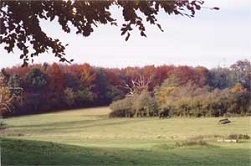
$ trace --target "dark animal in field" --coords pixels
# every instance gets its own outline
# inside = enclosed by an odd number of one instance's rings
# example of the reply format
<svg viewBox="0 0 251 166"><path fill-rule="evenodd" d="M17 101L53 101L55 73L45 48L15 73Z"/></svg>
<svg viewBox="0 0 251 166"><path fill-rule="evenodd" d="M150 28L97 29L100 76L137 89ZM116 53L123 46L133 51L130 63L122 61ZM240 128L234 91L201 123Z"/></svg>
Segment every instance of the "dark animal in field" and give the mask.
<svg viewBox="0 0 251 166"><path fill-rule="evenodd" d="M227 118L219 120L219 122L217 123L224 124L230 123L232 122L228 119Z"/></svg>
<svg viewBox="0 0 251 166"><path fill-rule="evenodd" d="M170 109L166 108L164 109L159 113L159 117L160 119L163 118L167 118L169 115Z"/></svg>
<svg viewBox="0 0 251 166"><path fill-rule="evenodd" d="M1 122L0 123L0 131L6 129L6 124L5 124Z"/></svg>

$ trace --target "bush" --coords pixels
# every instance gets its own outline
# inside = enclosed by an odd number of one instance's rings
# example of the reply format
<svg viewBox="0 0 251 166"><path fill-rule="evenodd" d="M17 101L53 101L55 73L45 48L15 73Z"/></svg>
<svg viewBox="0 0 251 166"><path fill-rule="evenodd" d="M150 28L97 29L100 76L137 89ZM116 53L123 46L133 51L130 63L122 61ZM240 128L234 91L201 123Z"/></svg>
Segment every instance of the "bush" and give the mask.
<svg viewBox="0 0 251 166"><path fill-rule="evenodd" d="M149 92L143 92L139 95L134 96L133 105L133 109L136 110L136 115L139 116L157 116L158 114L157 106L157 102L156 102L154 97L151 96Z"/></svg>
<svg viewBox="0 0 251 166"><path fill-rule="evenodd" d="M134 117L132 116L136 113L135 112L132 108L132 99L131 97L127 97L124 99L113 102L110 106L110 107L112 110L112 111L109 115L109 117Z"/></svg>
<svg viewBox="0 0 251 166"><path fill-rule="evenodd" d="M250 136L246 134L232 134L228 136L228 139L233 139L237 140L242 139L250 139Z"/></svg>
<svg viewBox="0 0 251 166"><path fill-rule="evenodd" d="M136 115L139 116L157 116L158 114L157 104L154 98L148 93L150 92L143 92L139 95L135 94L135 95L128 97L127 97L124 99L113 102L110 106L110 107L112 110L112 111L109 116L110 117L132 117Z"/></svg>

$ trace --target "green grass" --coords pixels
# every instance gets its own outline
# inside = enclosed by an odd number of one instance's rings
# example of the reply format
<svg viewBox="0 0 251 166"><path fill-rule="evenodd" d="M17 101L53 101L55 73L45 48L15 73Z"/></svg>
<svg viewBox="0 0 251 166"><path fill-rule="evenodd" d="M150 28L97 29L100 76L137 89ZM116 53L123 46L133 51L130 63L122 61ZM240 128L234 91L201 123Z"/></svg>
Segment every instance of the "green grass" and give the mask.
<svg viewBox="0 0 251 166"><path fill-rule="evenodd" d="M168 144L154 147L148 150L140 149L115 148L113 147L106 148L102 147L86 147L51 143L35 141L14 140L8 139L2 139L2 164L5 165L11 164L12 165L80 165L235 165L249 165L249 153L248 149L237 149L233 150L229 147L221 147L223 148L215 147L188 147L178 148Z"/></svg>
<svg viewBox="0 0 251 166"><path fill-rule="evenodd" d="M66 111L55 113L28 116L5 119L4 121L7 125L7 129L1 133L1 153L3 165L231 165L251 165L251 140L242 140L238 143L231 143L217 142L217 139L228 136L231 134L246 134L251 135L250 124L250 117L229 118L233 122L225 125L218 124L219 118L172 118L168 119L148 118L120 118L110 119L106 117L110 110L106 107L100 108Z"/></svg>

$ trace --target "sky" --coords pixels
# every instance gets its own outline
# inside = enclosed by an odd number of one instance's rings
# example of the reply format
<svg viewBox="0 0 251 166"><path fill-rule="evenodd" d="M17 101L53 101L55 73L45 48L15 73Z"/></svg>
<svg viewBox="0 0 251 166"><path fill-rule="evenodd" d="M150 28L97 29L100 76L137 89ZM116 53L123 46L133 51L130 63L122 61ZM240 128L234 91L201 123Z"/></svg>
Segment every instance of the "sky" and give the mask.
<svg viewBox="0 0 251 166"><path fill-rule="evenodd" d="M210 68L214 68L219 66L224 67L228 67L237 61L246 59L251 60L251 0L205 0L204 8L200 11L196 13L195 17L191 18L179 16L169 15L162 13L157 17L159 22L164 30L162 33L156 26L146 24L146 31L147 37L141 37L136 28L127 42L124 36L120 36L120 27L105 25L99 25L89 37L84 37L73 33L68 34L63 32L60 28L57 23L51 23L45 21L41 22L42 29L50 36L54 38L58 38L65 44L70 44L66 48L66 58L70 59L74 59L74 63L82 64L83 63L88 63L93 66L115 68L123 68L129 66L138 66L153 65L157 66L162 65L174 65L203 66ZM20 65L23 61L19 59L19 51L9 54L0 45L0 68L9 67L16 65ZM34 63L46 63L60 62L52 54L48 53L40 56L34 59ZM112 9L113 17L117 18L120 23L121 15L117 9ZM211 10L206 7L216 7L220 7L220 10Z"/></svg>

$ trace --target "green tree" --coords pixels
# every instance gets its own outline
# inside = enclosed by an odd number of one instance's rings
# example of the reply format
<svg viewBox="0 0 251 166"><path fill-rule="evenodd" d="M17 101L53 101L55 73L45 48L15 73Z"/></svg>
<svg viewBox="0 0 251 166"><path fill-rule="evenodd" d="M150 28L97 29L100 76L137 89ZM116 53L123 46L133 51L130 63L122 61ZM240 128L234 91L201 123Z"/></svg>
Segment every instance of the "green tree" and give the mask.
<svg viewBox="0 0 251 166"><path fill-rule="evenodd" d="M25 101L28 106L35 112L37 112L45 108L45 107L49 107L49 105L44 103L46 103L46 97L47 93L45 93L48 83L48 79L47 75L37 68L34 68L28 73L26 77L27 87L26 86L27 92L26 99Z"/></svg>
<svg viewBox="0 0 251 166"><path fill-rule="evenodd" d="M101 68L97 68L96 71L96 75L94 91L95 95L97 95L96 99L98 103L97 104L105 105L106 104L110 104L114 99L114 101L122 98L123 97L123 93L115 86L114 86L109 78L109 77L105 71L105 69Z"/></svg>
<svg viewBox="0 0 251 166"><path fill-rule="evenodd" d="M74 92L75 104L76 102L77 107L83 107L90 106L92 104L94 97L93 92L88 88L84 88L86 89L80 89Z"/></svg>
<svg viewBox="0 0 251 166"><path fill-rule="evenodd" d="M170 16L172 14L193 17L196 10L200 10L204 2L200 0L171 0L165 1L161 0L149 1L113 0L107 1L75 0L41 1L17 1L1 0L0 3L1 6L0 11L0 42L8 52L12 52L15 48L19 49L22 53L20 57L24 61L23 65L27 65L29 59L42 53L46 52L51 49L53 54L61 60L59 61L69 61L64 58L65 52L65 45L58 40L48 36L42 29L40 25L40 20L47 20L51 21L56 20L61 26L63 31L69 33L74 29L76 30L76 34L81 34L84 36L89 36L99 24L106 24L117 25L116 21L111 14L111 6L117 6L121 8L124 21L121 27L121 35L126 35L126 41L130 37L130 32L133 28L137 28L142 36L146 36L145 32L144 19L151 24L156 25L162 31L161 25L157 22L156 16L160 13L161 9ZM219 8L211 8L215 10Z"/></svg>
<svg viewBox="0 0 251 166"><path fill-rule="evenodd" d="M108 87L109 83L108 82L107 77L103 69L101 68L97 68L95 74L96 72L95 87L93 88L95 92L95 93L98 103L102 105L106 103L107 103L111 102L107 100L109 100L106 95L107 90L108 92Z"/></svg>
<svg viewBox="0 0 251 166"><path fill-rule="evenodd" d="M209 73L209 83L208 83L211 87L216 88L222 89L233 86L236 82L237 81L233 79L233 74L229 68L223 68L219 67L219 68L216 69L216 68L210 70Z"/></svg>
<svg viewBox="0 0 251 166"><path fill-rule="evenodd" d="M70 107L75 103L74 92L72 88L66 88L64 91L64 97L65 103L66 103L68 107Z"/></svg>
<svg viewBox="0 0 251 166"><path fill-rule="evenodd" d="M14 87L12 88L16 87L20 87L22 82L21 77L16 74L15 74L11 76L10 77L8 82L8 86L10 87Z"/></svg>
<svg viewBox="0 0 251 166"><path fill-rule="evenodd" d="M33 69L32 69L30 73L29 72L26 78L27 83L28 81L28 85L31 90L35 92L44 90L46 87L48 83L48 79L47 75L40 70L41 69L35 68Z"/></svg>

